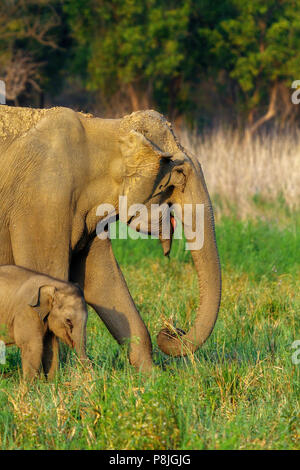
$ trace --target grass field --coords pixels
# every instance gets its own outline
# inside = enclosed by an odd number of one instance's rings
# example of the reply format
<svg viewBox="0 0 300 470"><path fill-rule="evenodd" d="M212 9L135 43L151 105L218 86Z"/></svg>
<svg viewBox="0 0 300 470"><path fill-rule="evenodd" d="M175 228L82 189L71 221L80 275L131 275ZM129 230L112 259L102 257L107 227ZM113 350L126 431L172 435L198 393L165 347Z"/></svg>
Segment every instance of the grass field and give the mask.
<svg viewBox="0 0 300 470"><path fill-rule="evenodd" d="M40 380L31 387L20 381L20 356L16 347L9 350L6 365L0 366L0 449L295 449L300 447L300 366L292 363L292 342L300 337L299 265L300 253L300 216L283 207L265 206L255 200L264 215L259 218L237 219L234 215L217 217L217 235L223 270L223 299L218 321L212 335L202 349L193 356L181 359L172 359L159 352L154 340L165 320L172 319L177 326L187 328L197 304L197 279L188 253L183 251L182 241L175 242L170 260L163 258L157 240L123 240L114 242L114 248L136 303L153 338L156 369L151 377L143 378L128 365L126 348L120 348L112 338L94 312L90 312L88 324L88 353L94 367L83 372L77 365L75 355L62 347L63 363L55 384Z"/></svg>

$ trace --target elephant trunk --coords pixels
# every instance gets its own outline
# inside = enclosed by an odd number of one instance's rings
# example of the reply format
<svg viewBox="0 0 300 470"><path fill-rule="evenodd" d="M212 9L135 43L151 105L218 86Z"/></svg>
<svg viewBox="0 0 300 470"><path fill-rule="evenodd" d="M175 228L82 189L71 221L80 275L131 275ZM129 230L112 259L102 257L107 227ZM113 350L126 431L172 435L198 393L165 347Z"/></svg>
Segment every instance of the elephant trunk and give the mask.
<svg viewBox="0 0 300 470"><path fill-rule="evenodd" d="M186 335L182 330L178 330L162 329L157 338L158 345L163 352L169 355L176 356L182 356L195 351L204 343L211 333L216 322L220 304L221 296L221 274L220 265L215 236L213 211L202 171L199 163L194 161L194 167L192 172L188 178L185 189L180 198L177 198L181 205L184 230L187 239L190 240L191 235L191 231L196 232L196 239L201 240L200 244L201 246L191 249L192 258L198 275L200 296L199 301L199 306L194 324ZM199 234L199 227L196 223L196 205L202 210L203 218ZM191 223L185 223L188 218L186 214L189 208L192 213L192 219Z"/></svg>
<svg viewBox="0 0 300 470"><path fill-rule="evenodd" d="M87 359L86 352L86 344L84 331L85 329L81 327L75 330L72 335L74 347L77 353L80 360L84 360Z"/></svg>

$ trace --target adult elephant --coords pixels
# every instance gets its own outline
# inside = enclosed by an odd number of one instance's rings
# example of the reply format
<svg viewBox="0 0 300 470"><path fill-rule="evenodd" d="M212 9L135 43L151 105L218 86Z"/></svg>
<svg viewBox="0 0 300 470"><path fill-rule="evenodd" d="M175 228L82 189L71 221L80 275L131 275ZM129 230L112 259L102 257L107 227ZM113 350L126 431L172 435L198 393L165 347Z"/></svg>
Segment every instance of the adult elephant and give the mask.
<svg viewBox="0 0 300 470"><path fill-rule="evenodd" d="M100 119L65 108L41 110L0 106L0 264L15 264L65 280L76 281L82 286L87 303L93 307L118 343L130 340L129 360L136 368L147 371L152 367L152 349L149 334L136 308L113 253L110 239L100 239L95 233L98 221L97 209L100 204L111 204L119 212L119 196L128 196L128 206L142 202L148 207L154 203L178 204L184 210L188 203L194 212L197 203L204 207L204 243L201 249L192 250L192 255L199 279L200 299L199 309L193 326L187 334L173 334L163 329L158 336L158 344L163 352L175 356L196 350L209 337L217 318L221 293L221 278L219 261L215 238L213 212L200 164L195 158L187 155L177 140L170 125L164 117L155 111L140 111L119 119ZM165 253L169 251L171 240L162 240ZM188 230L196 227L194 221ZM58 348L55 344L48 347Z"/></svg>

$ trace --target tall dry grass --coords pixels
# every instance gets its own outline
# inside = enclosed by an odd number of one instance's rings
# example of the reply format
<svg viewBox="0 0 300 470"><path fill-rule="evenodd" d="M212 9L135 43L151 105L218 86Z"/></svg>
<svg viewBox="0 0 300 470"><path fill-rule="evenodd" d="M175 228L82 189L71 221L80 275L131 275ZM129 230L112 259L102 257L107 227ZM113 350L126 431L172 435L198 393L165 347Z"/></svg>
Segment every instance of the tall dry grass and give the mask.
<svg viewBox="0 0 300 470"><path fill-rule="evenodd" d="M300 208L300 133L272 133L257 137L246 143L241 140L240 135L237 131L223 127L202 134L190 133L185 129L181 134L181 140L186 149L197 155L201 163L209 191L213 197L219 196L223 206L234 205L240 216L247 216L255 211L254 201L258 199L265 202L274 202L280 199L284 201L289 208L294 211Z"/></svg>

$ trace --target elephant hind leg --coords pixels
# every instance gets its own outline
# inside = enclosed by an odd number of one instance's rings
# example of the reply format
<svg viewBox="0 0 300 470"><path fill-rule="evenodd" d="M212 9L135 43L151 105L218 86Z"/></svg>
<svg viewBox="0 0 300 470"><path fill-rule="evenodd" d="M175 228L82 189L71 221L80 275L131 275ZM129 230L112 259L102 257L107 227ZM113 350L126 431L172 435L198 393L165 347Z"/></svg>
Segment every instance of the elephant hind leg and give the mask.
<svg viewBox="0 0 300 470"><path fill-rule="evenodd" d="M42 362L44 373L47 378L51 380L53 379L58 369L59 365L59 344L58 339L52 332L48 331L44 338L43 345L43 349Z"/></svg>

